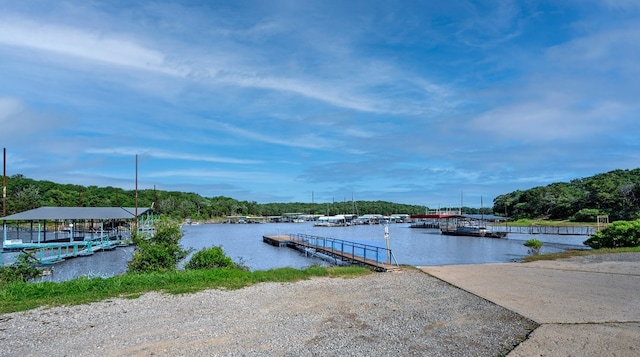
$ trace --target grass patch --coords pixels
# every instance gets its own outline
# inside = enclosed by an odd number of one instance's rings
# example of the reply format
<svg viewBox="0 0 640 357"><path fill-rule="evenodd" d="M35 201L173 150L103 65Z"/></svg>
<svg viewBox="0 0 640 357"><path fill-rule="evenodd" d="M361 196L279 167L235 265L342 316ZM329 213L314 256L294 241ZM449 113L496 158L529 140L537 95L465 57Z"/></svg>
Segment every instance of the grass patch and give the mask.
<svg viewBox="0 0 640 357"><path fill-rule="evenodd" d="M128 274L107 278L80 278L65 282L55 283L50 282L32 283L17 282L0 285L0 313L23 311L44 306L48 307L83 304L117 298L135 299L148 292L157 291L173 294L191 293L207 289L237 289L263 282L292 282L309 279L313 277L337 277L350 278L372 273L369 269L354 266L344 267L322 267L315 266L304 269L283 268L264 271L256 271L252 272L235 269L187 270L164 273L142 273Z"/></svg>
<svg viewBox="0 0 640 357"><path fill-rule="evenodd" d="M554 260L568 258L577 256L581 256L603 254L619 253L632 252L640 252L640 247L628 247L624 248L607 248L587 250L568 250L563 252L542 254L526 256L523 260L523 262L529 262L543 260Z"/></svg>

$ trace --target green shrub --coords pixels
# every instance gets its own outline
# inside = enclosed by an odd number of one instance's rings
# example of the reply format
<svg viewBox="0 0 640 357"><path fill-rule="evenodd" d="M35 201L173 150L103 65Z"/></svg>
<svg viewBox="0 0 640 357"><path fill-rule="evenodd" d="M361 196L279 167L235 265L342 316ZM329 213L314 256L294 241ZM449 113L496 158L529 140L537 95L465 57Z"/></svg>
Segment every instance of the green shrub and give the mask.
<svg viewBox="0 0 640 357"><path fill-rule="evenodd" d="M543 246L543 242L537 239L530 239L524 243L524 246L528 247L531 254L535 255L539 254L539 252L542 246Z"/></svg>
<svg viewBox="0 0 640 357"><path fill-rule="evenodd" d="M146 239L135 234L133 240L136 246L136 250L132 259L128 265L129 272L141 273L164 272L176 270L179 262L187 256L188 252L179 246L179 242L182 237L179 225L175 224L163 219L155 223L155 233L153 237Z"/></svg>
<svg viewBox="0 0 640 357"><path fill-rule="evenodd" d="M606 228L598 232L583 243L594 249L607 248L632 247L640 246L640 220L636 220L634 221L617 221L613 222Z"/></svg>
<svg viewBox="0 0 640 357"><path fill-rule="evenodd" d="M185 269L204 269L227 268L234 268L238 267L231 258L225 255L221 246L214 246L216 247L206 248L195 253L185 265Z"/></svg>
<svg viewBox="0 0 640 357"><path fill-rule="evenodd" d="M41 276L42 272L34 266L38 260L29 253L22 253L17 256L16 260L12 265L0 267L0 284L15 282L25 282Z"/></svg>
<svg viewBox="0 0 640 357"><path fill-rule="evenodd" d="M600 215L607 214L597 209L580 209L572 218L571 216L571 221L578 222L596 222L597 220L598 215Z"/></svg>

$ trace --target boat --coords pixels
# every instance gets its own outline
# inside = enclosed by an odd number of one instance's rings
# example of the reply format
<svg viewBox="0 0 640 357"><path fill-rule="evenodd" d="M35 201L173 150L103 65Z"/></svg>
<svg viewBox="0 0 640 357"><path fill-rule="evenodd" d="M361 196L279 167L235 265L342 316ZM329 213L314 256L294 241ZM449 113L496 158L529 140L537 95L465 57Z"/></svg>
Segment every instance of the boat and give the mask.
<svg viewBox="0 0 640 357"><path fill-rule="evenodd" d="M314 226L319 227L337 227L350 226L352 222L353 215L336 215L334 216L322 216L318 218L318 220L314 222Z"/></svg>
<svg viewBox="0 0 640 357"><path fill-rule="evenodd" d="M353 220L353 224L358 225L375 225L379 224L384 220L384 216L380 214L365 214L365 215L358 217Z"/></svg>
<svg viewBox="0 0 640 357"><path fill-rule="evenodd" d="M445 227L441 228L441 234L445 235L460 236L485 237L486 238L504 238L507 236L507 232L497 231L493 231L482 226L470 225L464 225L460 226L450 227Z"/></svg>

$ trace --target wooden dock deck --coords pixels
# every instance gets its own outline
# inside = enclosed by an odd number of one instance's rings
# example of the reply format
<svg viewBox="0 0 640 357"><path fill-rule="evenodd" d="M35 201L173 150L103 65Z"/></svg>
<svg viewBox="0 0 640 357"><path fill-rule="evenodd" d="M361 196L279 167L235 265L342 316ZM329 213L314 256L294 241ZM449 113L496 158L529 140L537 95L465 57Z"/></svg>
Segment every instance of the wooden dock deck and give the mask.
<svg viewBox="0 0 640 357"><path fill-rule="evenodd" d="M372 268L377 271L381 271L388 272L401 270L390 249L349 241L331 238L312 236L301 234L295 235L267 235L263 236L263 241L271 245L281 247L285 246L307 252L319 253L330 256L338 260L352 264L362 265Z"/></svg>
<svg viewBox="0 0 640 357"><path fill-rule="evenodd" d="M274 246L281 247L285 246L291 241L291 237L288 235L268 235L270 236L265 235L264 237L263 235L263 242Z"/></svg>

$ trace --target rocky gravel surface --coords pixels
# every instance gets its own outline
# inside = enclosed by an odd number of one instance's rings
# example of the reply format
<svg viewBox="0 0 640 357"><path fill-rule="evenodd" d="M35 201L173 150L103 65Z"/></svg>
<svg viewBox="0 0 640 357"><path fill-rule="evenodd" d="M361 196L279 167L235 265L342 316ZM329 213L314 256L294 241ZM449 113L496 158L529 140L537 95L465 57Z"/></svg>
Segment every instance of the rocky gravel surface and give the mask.
<svg viewBox="0 0 640 357"><path fill-rule="evenodd" d="M87 305L37 309L25 312L0 315L0 356L375 356L503 356L536 328L537 324L501 307L416 270L406 269L397 273L378 273L352 279L334 278L318 278L292 283L263 283L239 290L208 290L193 294L177 295L150 293L134 299L119 298Z"/></svg>

